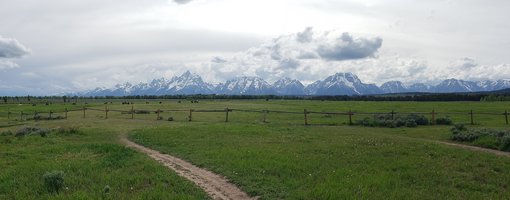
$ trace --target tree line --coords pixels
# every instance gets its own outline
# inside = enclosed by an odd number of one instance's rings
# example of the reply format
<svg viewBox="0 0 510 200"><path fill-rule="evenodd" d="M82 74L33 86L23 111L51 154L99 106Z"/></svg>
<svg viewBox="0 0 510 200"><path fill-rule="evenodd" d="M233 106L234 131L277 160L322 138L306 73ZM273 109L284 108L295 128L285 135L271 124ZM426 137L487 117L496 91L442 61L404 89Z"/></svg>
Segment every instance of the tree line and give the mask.
<svg viewBox="0 0 510 200"><path fill-rule="evenodd" d="M138 100L165 99L193 100L200 99L204 100L211 99L211 100L218 99L244 99L281 100L313 100L336 101L510 101L510 93L504 94L472 93L417 93L413 94L398 94L376 95L367 95L351 96L347 95L329 96L290 96L268 95L226 95L208 94L186 95L143 95L121 96L96 96L92 97L76 96L3 96L1 102L5 104L8 103L30 103L53 102L73 103L82 102L89 100L104 100L109 99L113 100L117 99Z"/></svg>

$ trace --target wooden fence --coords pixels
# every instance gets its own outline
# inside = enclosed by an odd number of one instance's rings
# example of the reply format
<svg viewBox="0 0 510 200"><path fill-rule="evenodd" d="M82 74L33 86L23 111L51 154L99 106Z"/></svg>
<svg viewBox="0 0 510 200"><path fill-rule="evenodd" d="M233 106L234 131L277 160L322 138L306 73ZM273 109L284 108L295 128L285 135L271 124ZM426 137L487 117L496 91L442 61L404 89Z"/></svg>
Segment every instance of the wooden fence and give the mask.
<svg viewBox="0 0 510 200"><path fill-rule="evenodd" d="M122 114L129 114L131 119L135 119L135 114L155 114L154 120L162 120L161 113L166 112L187 112L187 121L193 121L194 113L224 113L225 118L224 122L229 122L229 113L235 112L254 113L258 113L262 115L262 122L267 122L267 118L269 114L281 114L302 115L304 125L310 125L310 115L328 115L345 116L348 125L353 125L353 116L371 116L384 115L388 116L392 119L394 119L396 115L404 115L415 114L419 115L430 116L431 125L434 125L437 115L444 115L454 116L459 115L469 117L469 124L474 125L475 123L476 116L484 115L493 116L501 116L502 122L508 125L509 123L508 116L509 118L510 113L506 110L500 113L478 112L471 110L467 112L436 112L435 110L431 110L431 112L396 112L392 110L388 112L354 112L350 110L345 112L334 112L312 111L305 108L302 112L296 111L268 110L230 109L232 108L218 109L167 109L145 110L135 109L132 105L130 109L126 110L109 109L106 105L104 109L94 108L86 108L70 110L66 109L63 111L57 112L53 111L39 112L12 112L8 110L7 112L0 112L0 114L7 116L7 120L15 120L19 121L30 120L41 120L68 119L68 112L81 112L83 118L87 118L87 111L95 111L104 113L104 119L109 119L109 112L118 112Z"/></svg>

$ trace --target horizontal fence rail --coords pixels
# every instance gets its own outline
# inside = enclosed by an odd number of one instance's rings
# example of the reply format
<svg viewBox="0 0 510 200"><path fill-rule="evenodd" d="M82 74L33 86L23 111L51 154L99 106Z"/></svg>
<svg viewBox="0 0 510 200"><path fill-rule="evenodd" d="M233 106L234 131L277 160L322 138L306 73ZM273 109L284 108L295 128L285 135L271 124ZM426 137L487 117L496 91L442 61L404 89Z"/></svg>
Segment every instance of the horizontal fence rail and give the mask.
<svg viewBox="0 0 510 200"><path fill-rule="evenodd" d="M509 124L508 118L510 114L507 110L500 112L477 112L472 110L461 112L440 112L433 110L430 112L397 112L394 110L387 112L366 112L352 111L350 110L345 112L337 111L313 111L305 109L301 112L301 111L270 110L266 109L261 110L253 109L233 109L229 108L221 109L158 109L154 110L148 109L134 109L133 105L131 108L126 110L118 109L109 109L107 105L103 108L96 108L86 107L78 109L66 109L62 111L54 111L50 110L29 112L25 111L0 111L0 116L4 116L9 120L32 120L55 119L68 119L68 112L82 112L82 116L83 118L87 117L87 111L95 111L104 113L104 118L108 120L108 112L116 112L122 114L130 114L133 120L135 115L144 114L157 114L156 120L162 120L161 113L169 113L184 112L188 113L187 117L188 121L192 121L193 113L225 113L225 122L229 122L229 113L235 112L246 113L256 113L263 114L262 122L267 122L267 114L280 114L303 115L304 125L310 125L310 115L329 115L348 116L347 120L349 125L353 124L353 116L371 116L383 115L390 116L392 120L396 116L416 114L414 115L419 115L430 116L432 126L433 125L437 116L439 115L468 116L470 124L475 124L475 116L503 116L505 124Z"/></svg>

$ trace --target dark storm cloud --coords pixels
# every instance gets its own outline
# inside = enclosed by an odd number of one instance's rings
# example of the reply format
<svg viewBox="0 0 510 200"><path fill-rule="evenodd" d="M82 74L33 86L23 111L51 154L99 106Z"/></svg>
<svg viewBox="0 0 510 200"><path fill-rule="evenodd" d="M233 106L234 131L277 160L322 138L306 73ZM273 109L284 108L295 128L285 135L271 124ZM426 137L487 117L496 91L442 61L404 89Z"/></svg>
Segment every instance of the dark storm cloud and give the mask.
<svg viewBox="0 0 510 200"><path fill-rule="evenodd" d="M5 38L1 36L0 37L0 58L18 58L23 56L27 54L29 54L29 50L15 39L11 38Z"/></svg>
<svg viewBox="0 0 510 200"><path fill-rule="evenodd" d="M173 1L179 4L186 4L192 1L193 0L175 0Z"/></svg>
<svg viewBox="0 0 510 200"><path fill-rule="evenodd" d="M373 39L362 38L358 38L354 39L349 33L344 33L332 44L320 45L317 50L317 53L323 58L329 60L333 60L337 61L348 60L360 59L370 57L374 57L375 54L382 45L382 38L377 37Z"/></svg>

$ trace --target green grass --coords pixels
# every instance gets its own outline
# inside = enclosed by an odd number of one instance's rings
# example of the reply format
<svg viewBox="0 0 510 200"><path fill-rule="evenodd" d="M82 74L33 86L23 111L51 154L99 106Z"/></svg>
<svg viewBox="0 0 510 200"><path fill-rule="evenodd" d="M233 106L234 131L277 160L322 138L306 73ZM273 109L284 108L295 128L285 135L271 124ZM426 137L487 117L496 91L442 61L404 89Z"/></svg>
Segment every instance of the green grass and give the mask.
<svg viewBox="0 0 510 200"><path fill-rule="evenodd" d="M440 145L413 134L415 129L392 129L349 127L319 127L250 125L240 124L197 124L177 126L170 128L154 128L138 130L130 134L133 140L166 153L179 156L198 165L227 176L253 196L260 196L264 199L378 199L382 197L390 199L482 199L500 199L508 196L510 175L503 170L510 168L510 159L503 157ZM442 133L431 137L446 138Z"/></svg>
<svg viewBox="0 0 510 200"><path fill-rule="evenodd" d="M129 133L130 138L136 142L179 157L225 176L253 196L259 196L263 199L430 199L503 199L509 196L510 176L505 170L510 168L510 159L481 152L476 152L438 144L433 141L448 141L450 137L449 126L421 126L417 128L370 128L358 126L347 126L348 116L342 115L309 114L309 126L303 126L303 114L268 113L266 123L262 123L263 113L233 112L229 113L229 122L225 123L225 113L193 113L193 122L188 122L188 111L160 113L164 120L172 116L175 121L156 121L156 114L138 114L131 120L131 115L118 112L109 112L107 120L103 111L87 110L85 119L82 111L69 112L67 120L22 121L14 113L8 121L5 112L62 111L66 109L90 108L105 109L104 99L86 103L80 102L76 105L60 103L30 105L0 104L0 130L15 130L23 124L50 128L75 126L83 130L83 135L59 135L51 134L46 139L35 135L18 140L13 136L0 136L0 157L8 159L0 159L0 199L98 199L102 198L121 199L206 199L205 194L195 186L144 155L124 147L116 141L119 133ZM187 101L169 100L148 102L138 100L133 107L139 110L175 109L234 109L275 110L299 112L307 111L352 112L431 112L433 108L439 114L435 117L442 117L444 112L458 112L464 114L450 115L455 123L469 123L469 110L474 110L476 127L507 129L503 115L483 115L475 113L502 113L509 107L508 103L500 102L357 102L262 100L202 100L197 105ZM61 170L65 172L65 184L69 189L57 195L48 193L44 190L42 176L46 171ZM119 100L107 105L109 109L129 111L132 105L121 105ZM104 196L103 191L106 185L111 186L110 194ZM372 115L354 115L353 120L361 119Z"/></svg>
<svg viewBox="0 0 510 200"><path fill-rule="evenodd" d="M0 193L0 199L207 199L205 193L191 183L178 176L163 166L140 153L116 143L116 134L110 130L106 130L95 128L82 128L83 134L67 135L57 135L53 132L46 137L41 137L37 135L31 135L19 138L12 136L0 136ZM65 188L58 194L48 192L44 186L43 177L44 173L58 169L65 173L64 182ZM107 185L111 188L109 193L102 192Z"/></svg>

